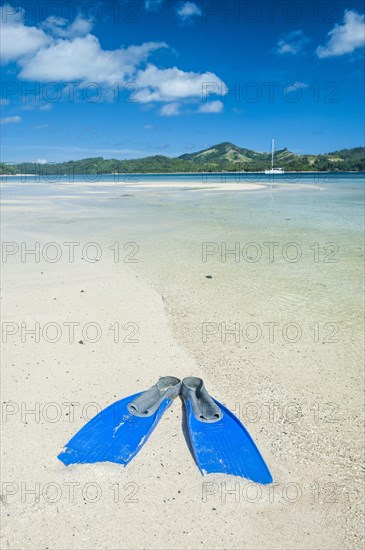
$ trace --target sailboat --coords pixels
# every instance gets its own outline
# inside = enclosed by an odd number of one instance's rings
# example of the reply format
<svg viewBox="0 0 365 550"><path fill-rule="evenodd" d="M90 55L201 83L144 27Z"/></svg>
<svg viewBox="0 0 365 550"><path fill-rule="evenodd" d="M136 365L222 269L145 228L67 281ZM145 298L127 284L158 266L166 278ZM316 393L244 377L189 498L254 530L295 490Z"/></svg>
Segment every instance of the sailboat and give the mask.
<svg viewBox="0 0 365 550"><path fill-rule="evenodd" d="M265 170L265 174L283 174L285 173L283 168L274 168L274 154L275 146L274 139L272 139L272 143L271 160L271 169L267 170Z"/></svg>

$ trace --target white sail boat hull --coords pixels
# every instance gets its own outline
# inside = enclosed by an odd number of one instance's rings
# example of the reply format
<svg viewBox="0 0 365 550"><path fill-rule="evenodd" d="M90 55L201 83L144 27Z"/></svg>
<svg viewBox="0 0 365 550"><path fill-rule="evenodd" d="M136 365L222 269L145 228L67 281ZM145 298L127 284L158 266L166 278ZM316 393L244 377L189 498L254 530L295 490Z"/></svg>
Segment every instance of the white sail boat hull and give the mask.
<svg viewBox="0 0 365 550"><path fill-rule="evenodd" d="M272 143L271 160L271 169L267 170L265 170L265 174L271 175L269 174L284 174L285 172L283 168L274 168L274 139L272 139Z"/></svg>
<svg viewBox="0 0 365 550"><path fill-rule="evenodd" d="M275 169L265 170L265 174L283 174L285 173L284 169L280 168Z"/></svg>

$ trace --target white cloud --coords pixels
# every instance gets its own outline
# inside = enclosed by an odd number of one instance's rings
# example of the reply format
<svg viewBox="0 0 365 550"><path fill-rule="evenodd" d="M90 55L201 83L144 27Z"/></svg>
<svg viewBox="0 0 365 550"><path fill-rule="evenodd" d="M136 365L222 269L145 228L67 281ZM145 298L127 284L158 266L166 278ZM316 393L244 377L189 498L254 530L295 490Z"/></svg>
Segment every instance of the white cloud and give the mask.
<svg viewBox="0 0 365 550"><path fill-rule="evenodd" d="M48 163L49 162L45 159L38 159L34 162L37 164L39 164L43 165Z"/></svg>
<svg viewBox="0 0 365 550"><path fill-rule="evenodd" d="M23 25L24 12L23 8L13 9L9 5L5 5L0 8L0 59L3 64L18 60L21 57L29 55L34 53L44 46L51 42L51 38L39 28L30 26Z"/></svg>
<svg viewBox="0 0 365 550"><path fill-rule="evenodd" d="M144 5L145 9L148 11L157 11L161 6L163 0L145 0Z"/></svg>
<svg viewBox="0 0 365 550"><path fill-rule="evenodd" d="M40 99L38 97L38 100L30 100L22 102L20 109L24 111L35 111L33 110L47 111L52 109L53 105L52 103L40 103Z"/></svg>
<svg viewBox="0 0 365 550"><path fill-rule="evenodd" d="M222 80L213 73L209 72L204 73L186 72L175 67L168 69L161 69L150 63L147 68L138 72L135 81L139 89L134 98L143 103L152 102L169 101L197 97L201 97L206 94L206 89L208 85L213 86L217 93L226 94L226 86Z"/></svg>
<svg viewBox="0 0 365 550"><path fill-rule="evenodd" d="M302 30L296 30L298 31L293 31L281 37L277 44L275 51L281 55L295 55L301 53L309 40L304 34Z"/></svg>
<svg viewBox="0 0 365 550"><path fill-rule="evenodd" d="M222 101L218 100L215 101L207 102L201 105L198 110L199 113L218 113L222 112L224 105Z"/></svg>
<svg viewBox="0 0 365 550"><path fill-rule="evenodd" d="M20 62L22 69L19 76L23 79L41 81L75 81L107 82L111 83L120 82L129 77L135 72L137 66L144 62L153 51L167 46L162 42L148 42L138 46L131 46L125 49L109 50L102 50L99 41L94 35L89 34L84 37L77 37L72 40L58 39L50 47L41 49L31 58Z"/></svg>
<svg viewBox="0 0 365 550"><path fill-rule="evenodd" d="M296 91L299 89L305 89L309 88L309 84L307 84L303 82L296 81L286 87L287 92Z"/></svg>
<svg viewBox="0 0 365 550"><path fill-rule="evenodd" d="M5 124L20 123L22 119L21 118L20 116L9 116L0 119L0 124Z"/></svg>
<svg viewBox="0 0 365 550"><path fill-rule="evenodd" d="M43 29L24 25L24 10L20 8L14 10L7 5L1 8L1 58L3 62L17 61L21 68L20 77L27 80L41 81L81 81L104 82L122 82L126 77L130 77L147 59L152 52L159 48L168 46L162 42L149 42L142 44L114 50L103 50L96 36L89 34L93 23L78 15L72 23L65 19L57 17L49 17L42 25Z"/></svg>
<svg viewBox="0 0 365 550"><path fill-rule="evenodd" d="M72 22L59 17L50 17L41 24L42 28L26 26L24 22L24 10L19 8L3 21L2 38L7 40L2 53L4 62L15 61L20 69L19 78L36 82L75 83L81 85L88 82L107 84L134 82L138 90L132 98L145 105L160 102L166 103L165 109L161 109L161 114L168 116L179 114L183 103L212 96L221 96L227 93L227 86L218 76L211 72L200 73L184 71L176 67L161 69L149 61L153 52L159 49L169 47L163 42L149 42L111 50L103 49L97 37L91 33L92 22L79 16ZM181 5L179 12L182 18L200 14L200 8L192 2L186 2ZM212 102L203 106L201 112L220 112L221 102ZM146 9L155 9L162 1L145 1ZM36 106L41 110L50 109L52 104ZM24 105L22 109L34 109L34 105ZM10 6L4 6L2 10L7 10Z"/></svg>
<svg viewBox="0 0 365 550"><path fill-rule="evenodd" d="M365 15L362 15L353 10L346 10L344 14L343 24L336 24L334 28L328 33L327 45L317 47L316 53L319 58L324 58L338 56L351 53L365 45Z"/></svg>
<svg viewBox="0 0 365 550"><path fill-rule="evenodd" d="M192 2L188 1L183 4L177 9L177 13L180 18L184 21L191 18L192 17L197 16L201 16L202 14L201 8L196 4Z"/></svg>
<svg viewBox="0 0 365 550"><path fill-rule="evenodd" d="M46 19L41 25L44 30L48 32L57 37L68 38L73 38L77 36L86 36L91 30L94 23L90 20L84 18L80 15L75 18L75 20L71 23L66 19L59 17L52 16Z"/></svg>
<svg viewBox="0 0 365 550"><path fill-rule="evenodd" d="M180 114L180 107L178 103L169 103L165 105L160 109L160 114L163 116L176 116Z"/></svg>

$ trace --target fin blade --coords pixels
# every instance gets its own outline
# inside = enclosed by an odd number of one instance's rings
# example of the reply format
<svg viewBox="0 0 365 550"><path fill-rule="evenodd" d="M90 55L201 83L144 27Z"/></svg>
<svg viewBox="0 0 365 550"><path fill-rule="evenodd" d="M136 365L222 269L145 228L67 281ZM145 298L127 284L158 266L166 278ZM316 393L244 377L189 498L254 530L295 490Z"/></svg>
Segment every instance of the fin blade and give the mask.
<svg viewBox="0 0 365 550"><path fill-rule="evenodd" d="M159 421L165 411L173 401L167 398L163 400L160 406L153 415L145 418L135 416L129 412L127 405L143 393L141 392L118 401L104 409L93 418L74 435L57 458L66 465L78 463L112 462L125 465L136 455L143 446Z"/></svg>
<svg viewBox="0 0 365 550"><path fill-rule="evenodd" d="M215 423L203 423L196 419L191 409L190 402L186 400L190 437L196 461L202 473L222 473L246 478L257 483L266 484L272 482L272 477L269 470L256 445L246 429L236 416L219 402L214 400L224 413L222 419Z"/></svg>

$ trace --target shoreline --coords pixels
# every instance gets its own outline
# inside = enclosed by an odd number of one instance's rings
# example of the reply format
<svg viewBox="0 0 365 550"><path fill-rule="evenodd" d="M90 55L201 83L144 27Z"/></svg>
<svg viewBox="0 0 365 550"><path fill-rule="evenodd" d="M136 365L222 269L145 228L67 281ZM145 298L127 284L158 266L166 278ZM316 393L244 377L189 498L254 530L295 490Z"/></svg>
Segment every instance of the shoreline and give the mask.
<svg viewBox="0 0 365 550"><path fill-rule="evenodd" d="M84 188L102 187L140 190L159 189L171 190L208 191L224 191L228 192L243 191L277 191L281 188L294 191L300 189L314 189L322 191L324 189L319 186L321 182L312 183L294 182L275 182L271 181L245 182L229 182L225 183L211 182L179 181L158 181L157 179L153 181L124 181L120 182L110 181L100 181L96 182L76 181L72 182L66 181L61 182L63 186L69 188L75 187ZM2 203L6 206L4 199ZM71 200L74 197L70 195Z"/></svg>
<svg viewBox="0 0 365 550"><path fill-rule="evenodd" d="M270 176L270 174L265 174L265 171L258 172L244 171L246 172L227 171L223 172L147 172L125 173L105 173L101 174L90 172L89 175L112 176L123 176L127 177L142 176L164 176L177 175L184 176L219 175L224 176L224 174L233 175L266 175ZM319 171L285 171L282 175L273 175L279 177L289 174L331 174L335 175L344 174L365 174L365 171ZM55 176L60 177L68 177L68 174L51 174L41 175L38 173L27 173L21 174L0 174L0 178L7 177L35 177L42 178ZM88 174L73 174L73 177L79 176L83 177Z"/></svg>

